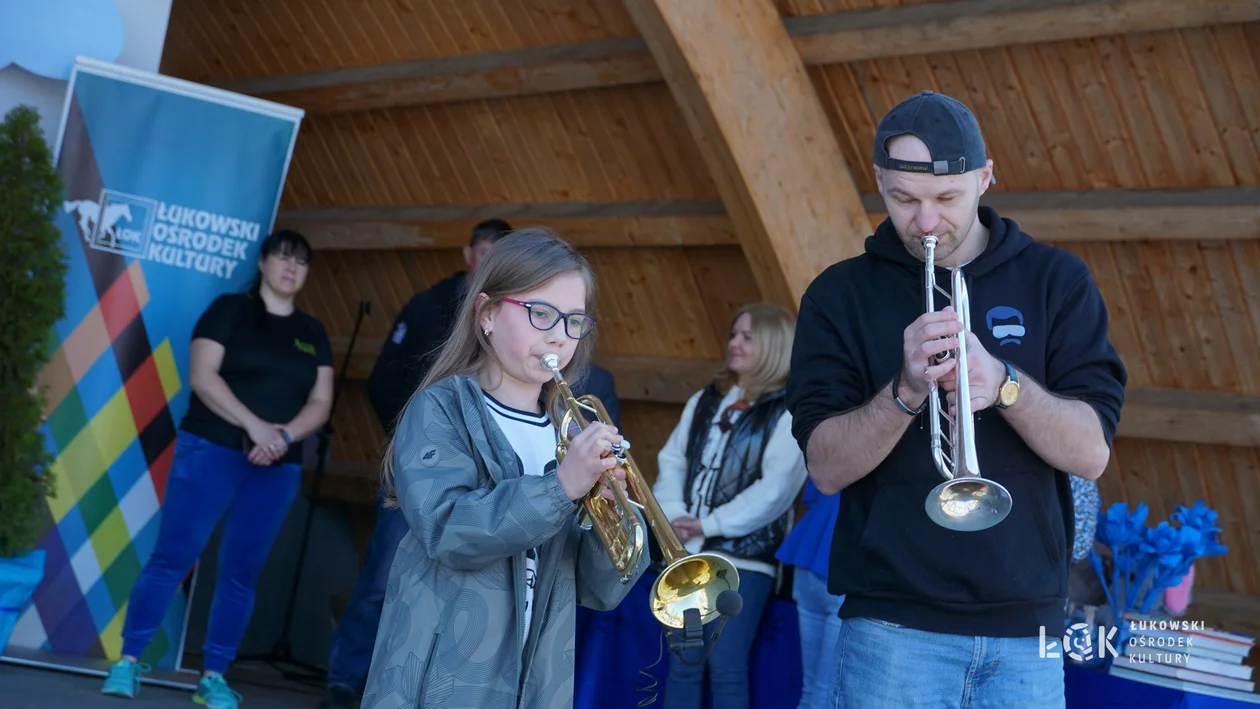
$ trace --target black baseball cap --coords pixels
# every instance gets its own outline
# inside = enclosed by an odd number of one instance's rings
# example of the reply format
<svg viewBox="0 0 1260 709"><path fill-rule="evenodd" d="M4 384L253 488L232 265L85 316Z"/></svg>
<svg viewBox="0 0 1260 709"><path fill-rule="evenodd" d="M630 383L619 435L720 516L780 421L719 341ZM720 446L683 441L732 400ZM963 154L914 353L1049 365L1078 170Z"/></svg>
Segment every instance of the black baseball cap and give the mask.
<svg viewBox="0 0 1260 709"><path fill-rule="evenodd" d="M961 102L946 95L927 90L903 100L888 112L881 121L876 131L874 149L874 164L884 169L939 175L955 175L982 168L988 162L985 145L979 125L973 113ZM932 162L913 162L894 159L888 155L886 147L891 138L906 134L913 135L925 143L932 157Z"/></svg>

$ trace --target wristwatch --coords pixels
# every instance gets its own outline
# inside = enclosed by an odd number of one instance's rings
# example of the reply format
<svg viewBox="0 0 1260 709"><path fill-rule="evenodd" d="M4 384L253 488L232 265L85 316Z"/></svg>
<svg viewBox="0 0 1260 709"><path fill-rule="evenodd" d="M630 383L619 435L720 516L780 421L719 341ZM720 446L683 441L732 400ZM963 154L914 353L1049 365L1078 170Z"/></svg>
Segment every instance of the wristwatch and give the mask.
<svg viewBox="0 0 1260 709"><path fill-rule="evenodd" d="M1015 404L1019 397L1020 387L1017 371L1013 365L1004 361L1007 377L999 387L997 399L995 402L995 406L1000 409L1005 409Z"/></svg>

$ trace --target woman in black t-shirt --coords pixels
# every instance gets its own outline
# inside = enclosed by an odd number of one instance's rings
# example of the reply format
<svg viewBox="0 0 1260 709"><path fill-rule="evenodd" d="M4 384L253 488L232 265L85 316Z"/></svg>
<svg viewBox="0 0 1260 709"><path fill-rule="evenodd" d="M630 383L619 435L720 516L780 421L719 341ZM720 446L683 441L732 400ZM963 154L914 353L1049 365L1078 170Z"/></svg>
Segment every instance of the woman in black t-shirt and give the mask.
<svg viewBox="0 0 1260 709"><path fill-rule="evenodd" d="M249 292L221 295L206 309L194 328L190 351L191 400L176 441L175 456L167 482L159 533L152 555L131 592L123 634L122 658L112 667L102 692L132 698L139 690L139 674L148 669L137 662L165 616L174 593L203 550L211 533L225 514L217 578L204 648L204 673L197 690L197 700L214 709L235 709L240 697L228 687L222 675L234 658L252 612L255 582L300 484L300 441L314 433L328 420L333 390L332 348L319 320L297 309L294 301L309 272L311 247L299 233L285 230L270 235L261 246L258 281Z"/></svg>

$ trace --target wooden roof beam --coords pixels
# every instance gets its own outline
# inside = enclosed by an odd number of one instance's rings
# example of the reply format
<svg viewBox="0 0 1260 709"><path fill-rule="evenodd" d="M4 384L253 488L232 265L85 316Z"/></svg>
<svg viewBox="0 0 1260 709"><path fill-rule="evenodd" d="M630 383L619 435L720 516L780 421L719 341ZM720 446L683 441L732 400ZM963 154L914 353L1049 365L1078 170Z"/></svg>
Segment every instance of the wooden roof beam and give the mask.
<svg viewBox="0 0 1260 709"><path fill-rule="evenodd" d="M971 50L1002 46L1255 21L1260 19L1260 4L1235 0L951 0L938 2L792 17L782 22L805 64L811 66L870 59ZM487 99L658 82L664 77L642 39L636 36L566 44L470 54L385 64L217 82L219 87L300 107L313 114Z"/></svg>
<svg viewBox="0 0 1260 709"><path fill-rule="evenodd" d="M465 244L475 222L497 216L519 225L538 224L549 226L579 247L670 246L734 246L740 243L719 200L669 200L647 202L603 202L461 205L452 206L306 209L281 211L277 224L302 230L317 249L356 250L427 248L457 248ZM1260 238L1260 187L1228 187L1190 190L1116 190L1021 192L990 191L981 200L1014 220L1037 239L1051 243L1150 240L1250 240ZM883 206L879 195L864 195L861 201L872 226L883 220Z"/></svg>
<svg viewBox="0 0 1260 709"><path fill-rule="evenodd" d="M1121 437L1238 446L1260 446L1260 396L1223 392L1149 388L1130 388L1127 392L1118 433ZM689 396L707 384L721 365L717 360L668 357L597 355L595 361L613 374L619 399L683 405ZM351 379L366 379L381 348L381 339L359 338L346 376ZM332 337L333 353L339 367L346 350L348 337Z"/></svg>
<svg viewBox="0 0 1260 709"><path fill-rule="evenodd" d="M1117 435L1133 438L1238 446L1260 446L1260 396L1208 391L1193 391L1170 389L1132 389L1127 392Z"/></svg>
<svg viewBox="0 0 1260 709"><path fill-rule="evenodd" d="M715 183L763 298L795 311L807 286L819 272L834 262L860 253L871 226L862 200L821 101L775 6L766 0L622 0L656 60Z"/></svg>

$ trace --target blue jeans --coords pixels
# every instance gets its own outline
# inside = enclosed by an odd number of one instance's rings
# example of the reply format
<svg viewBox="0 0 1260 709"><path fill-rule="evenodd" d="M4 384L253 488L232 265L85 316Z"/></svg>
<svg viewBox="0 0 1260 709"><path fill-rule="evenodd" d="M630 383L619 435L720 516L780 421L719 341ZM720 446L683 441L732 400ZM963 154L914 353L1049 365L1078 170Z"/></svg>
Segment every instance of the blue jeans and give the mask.
<svg viewBox="0 0 1260 709"><path fill-rule="evenodd" d="M684 664L672 653L664 693L664 709L701 709L706 666L709 674L712 707L724 709L746 709L750 704L749 677L749 661L752 647L760 627L762 616L773 588L774 577L763 573L740 570L739 590L743 603L741 612L728 620L706 663L692 666ZM704 625L704 637L707 648L720 619ZM705 647L684 651L685 658L694 662L704 655Z"/></svg>
<svg viewBox="0 0 1260 709"><path fill-rule="evenodd" d="M1031 709L1062 709L1065 705L1063 660L1041 657L1038 637L1004 638L978 637L932 633L867 618L851 618L844 621L837 645L837 677L832 692L831 709L937 708L964 709L1009 709L1016 706Z"/></svg>
<svg viewBox="0 0 1260 709"><path fill-rule="evenodd" d="M797 565L794 569L793 598L797 605L802 655L802 695L797 709L825 709L835 680L835 649L842 623L837 613L845 597L831 594L827 589L827 580L808 568Z"/></svg>
<svg viewBox="0 0 1260 709"><path fill-rule="evenodd" d="M361 693L369 671L391 566L397 547L408 531L406 520L399 508L383 509L378 500L374 529L367 548L364 566L359 575L351 598L344 612L332 641L327 676L327 685L346 687Z"/></svg>
<svg viewBox="0 0 1260 709"><path fill-rule="evenodd" d="M256 581L301 483L300 466L294 462L268 468L252 465L241 451L221 446L180 430L161 510L162 517L154 550L131 591L123 632L122 654L139 657L151 641L172 600L176 590L200 556L219 521L227 515L220 542L217 576L204 646L204 670L223 673L233 661L252 614Z"/></svg>

